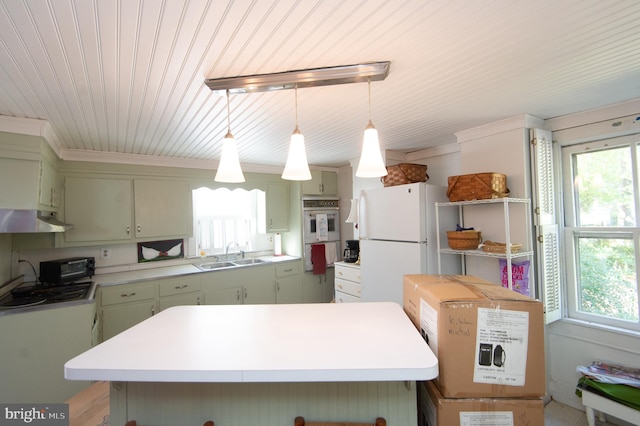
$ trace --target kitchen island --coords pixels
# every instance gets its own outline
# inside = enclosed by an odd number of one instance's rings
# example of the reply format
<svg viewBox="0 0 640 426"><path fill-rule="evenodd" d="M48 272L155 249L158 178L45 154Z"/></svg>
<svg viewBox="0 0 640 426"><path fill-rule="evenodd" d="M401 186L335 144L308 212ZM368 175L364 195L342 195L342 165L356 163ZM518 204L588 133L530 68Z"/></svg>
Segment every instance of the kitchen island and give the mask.
<svg viewBox="0 0 640 426"><path fill-rule="evenodd" d="M360 304L305 304L217 306L184 306L169 308L65 363L65 378L72 380L111 380L111 424L123 424L130 419L143 424L168 425L201 424L208 419L226 425L288 425L299 415L309 419L365 421L384 416L389 424L417 425L417 414L415 381L434 379L438 373L438 361L399 305L392 303L364 303Z"/></svg>

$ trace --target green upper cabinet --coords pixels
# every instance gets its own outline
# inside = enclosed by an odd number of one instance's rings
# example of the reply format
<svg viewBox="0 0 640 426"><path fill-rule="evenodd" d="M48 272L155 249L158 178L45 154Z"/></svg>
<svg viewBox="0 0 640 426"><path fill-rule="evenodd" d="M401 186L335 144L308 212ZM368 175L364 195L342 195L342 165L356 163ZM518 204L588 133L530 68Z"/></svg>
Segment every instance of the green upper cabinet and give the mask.
<svg viewBox="0 0 640 426"><path fill-rule="evenodd" d="M48 161L44 160L40 162L39 191L39 202L41 206L48 207L55 209L59 208L59 204L61 189L61 182L55 169Z"/></svg>
<svg viewBox="0 0 640 426"><path fill-rule="evenodd" d="M312 179L307 181L303 181L302 185L303 195L337 195L338 190L337 177L337 173L324 171L311 170Z"/></svg>
<svg viewBox="0 0 640 426"><path fill-rule="evenodd" d="M133 188L131 179L69 177L65 178L65 221L74 225L74 228L64 232L64 242L83 242L118 241L125 242L133 238L133 217L132 200Z"/></svg>
<svg viewBox="0 0 640 426"><path fill-rule="evenodd" d="M289 231L289 212L290 208L289 195L289 183L270 183L267 185L266 200L266 231L269 233Z"/></svg>
<svg viewBox="0 0 640 426"><path fill-rule="evenodd" d="M58 176L58 172L54 165L57 158L40 137L0 132L0 208L13 209L53 211L57 210L61 185Z"/></svg>
<svg viewBox="0 0 640 426"><path fill-rule="evenodd" d="M132 240L148 240L152 238L185 237L192 234L192 210L191 193L188 183L174 180L156 179L103 178L67 177L65 181L65 221L75 226L64 234L64 243L77 243L124 242Z"/></svg>
<svg viewBox="0 0 640 426"><path fill-rule="evenodd" d="M191 190L186 182L173 180L135 179L134 183L135 233L136 238L187 236L192 234L193 223Z"/></svg>

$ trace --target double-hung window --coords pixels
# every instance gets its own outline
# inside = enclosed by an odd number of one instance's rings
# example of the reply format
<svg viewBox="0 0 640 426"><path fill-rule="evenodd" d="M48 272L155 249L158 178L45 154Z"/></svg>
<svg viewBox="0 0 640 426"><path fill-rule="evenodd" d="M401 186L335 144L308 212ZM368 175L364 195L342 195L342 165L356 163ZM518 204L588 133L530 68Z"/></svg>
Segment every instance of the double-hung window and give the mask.
<svg viewBox="0 0 640 426"><path fill-rule="evenodd" d="M566 146L561 149L564 217L564 259L566 267L567 317L631 330L640 331L640 317L638 269L640 265L640 194L638 158L640 153L640 135L634 135Z"/></svg>

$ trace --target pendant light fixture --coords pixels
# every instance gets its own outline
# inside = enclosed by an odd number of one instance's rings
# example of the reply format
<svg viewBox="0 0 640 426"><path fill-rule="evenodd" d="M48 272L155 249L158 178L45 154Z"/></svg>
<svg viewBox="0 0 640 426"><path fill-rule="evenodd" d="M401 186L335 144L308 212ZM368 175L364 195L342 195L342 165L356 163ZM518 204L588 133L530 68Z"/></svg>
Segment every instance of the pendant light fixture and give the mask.
<svg viewBox="0 0 640 426"><path fill-rule="evenodd" d="M387 175L387 171L383 161L380 149L377 129L374 126L371 119L371 93L370 86L371 82L369 79L368 84L369 112L369 121L364 133L362 149L360 160L356 172L356 176L365 178L376 177L381 177Z"/></svg>
<svg viewBox="0 0 640 426"><path fill-rule="evenodd" d="M227 101L227 111L228 131L223 140L223 146L220 160L214 181L218 182L233 183L245 182L245 180L239 161L237 148L237 144L230 130L229 90L226 91Z"/></svg>
<svg viewBox="0 0 640 426"><path fill-rule="evenodd" d="M295 113L296 115L295 128L291 136L289 151L284 170L282 174L282 179L300 181L312 179L307 161L304 138L298 127L297 84L295 90Z"/></svg>

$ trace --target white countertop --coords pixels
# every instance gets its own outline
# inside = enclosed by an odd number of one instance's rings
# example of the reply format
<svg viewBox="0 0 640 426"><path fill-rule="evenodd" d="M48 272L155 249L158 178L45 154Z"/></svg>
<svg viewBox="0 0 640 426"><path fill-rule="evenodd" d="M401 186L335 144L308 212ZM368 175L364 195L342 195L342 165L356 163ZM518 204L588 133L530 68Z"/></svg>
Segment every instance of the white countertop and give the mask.
<svg viewBox="0 0 640 426"><path fill-rule="evenodd" d="M99 274L92 276L92 281L101 286L117 285L176 276L201 273L215 273L215 270L209 271L203 271L194 265L202 262L201 260L195 261L193 263L186 263L178 265L164 266L157 263L153 264L149 263L143 265L146 267L140 267L140 265L135 265L136 269L131 269L123 271ZM261 256L258 258L266 260L271 263L299 260L299 257L284 255L279 256ZM209 262L214 260L207 260L204 262Z"/></svg>
<svg viewBox="0 0 640 426"><path fill-rule="evenodd" d="M400 306L394 303L345 303L333 304L234 305L230 306L180 306L167 309L67 362L65 366L65 378L72 380L141 381L146 382L326 382L431 380L438 375L438 363L436 358Z"/></svg>

